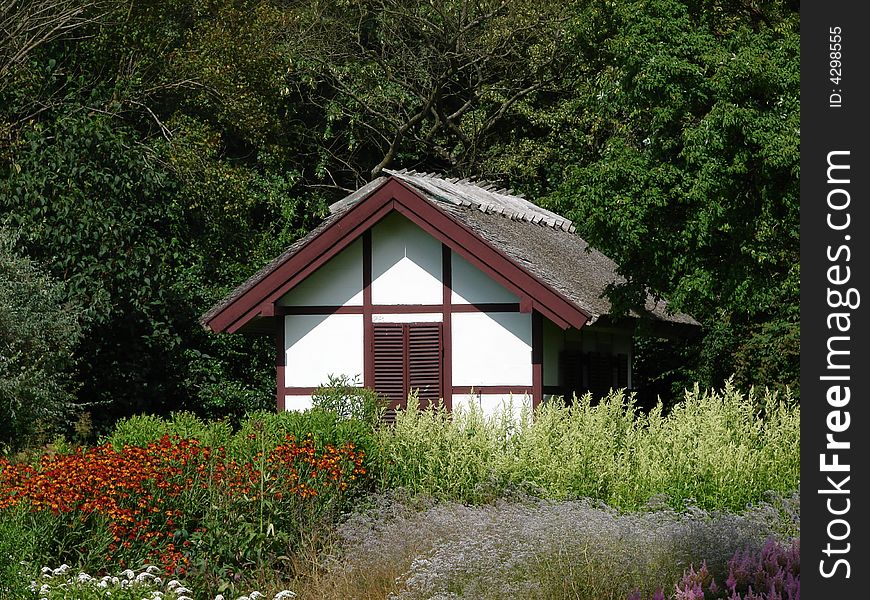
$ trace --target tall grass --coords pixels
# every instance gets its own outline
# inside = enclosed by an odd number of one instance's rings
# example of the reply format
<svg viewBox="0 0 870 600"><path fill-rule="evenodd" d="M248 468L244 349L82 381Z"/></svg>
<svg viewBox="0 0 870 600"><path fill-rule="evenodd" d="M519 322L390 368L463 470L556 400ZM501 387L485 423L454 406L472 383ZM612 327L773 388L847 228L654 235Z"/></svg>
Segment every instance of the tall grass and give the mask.
<svg viewBox="0 0 870 600"><path fill-rule="evenodd" d="M449 413L437 407L418 410L412 398L407 409L398 413L395 426L380 428L376 433L373 470L382 489L403 488L415 493L464 502L480 502L499 496L507 489L518 487L552 499L593 498L622 509L640 508L652 498L666 496L675 508L691 497L702 508L727 508L738 511L770 490L785 492L799 487L800 408L792 398L772 392L742 394L728 384L723 391L691 391L666 414L660 404L647 414L639 413L632 399L616 391L594 405L588 394L568 406L553 401L541 406L532 418L527 408L519 421L510 418L510 410L488 417L472 406Z"/></svg>

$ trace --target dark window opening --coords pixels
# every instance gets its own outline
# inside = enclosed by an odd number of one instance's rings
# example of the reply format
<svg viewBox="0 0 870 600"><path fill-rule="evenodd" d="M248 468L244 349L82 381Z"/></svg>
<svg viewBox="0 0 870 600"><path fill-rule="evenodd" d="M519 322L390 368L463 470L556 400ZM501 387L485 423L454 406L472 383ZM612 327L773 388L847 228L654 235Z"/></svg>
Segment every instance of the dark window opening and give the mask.
<svg viewBox="0 0 870 600"><path fill-rule="evenodd" d="M595 401L608 394L611 389L628 388L628 354L615 355L598 352L584 352L577 350L567 349L560 352L559 359L559 394L563 396L566 402L571 402L575 394L578 398L589 391Z"/></svg>

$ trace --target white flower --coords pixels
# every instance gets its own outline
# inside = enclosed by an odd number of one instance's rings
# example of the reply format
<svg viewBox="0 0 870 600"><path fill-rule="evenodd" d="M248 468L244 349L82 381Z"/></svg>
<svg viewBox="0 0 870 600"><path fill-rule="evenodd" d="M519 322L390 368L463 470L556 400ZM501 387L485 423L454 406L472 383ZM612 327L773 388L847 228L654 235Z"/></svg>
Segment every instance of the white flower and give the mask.
<svg viewBox="0 0 870 600"><path fill-rule="evenodd" d="M288 600L296 597L295 593L289 590L285 590L278 592L275 596L273 600Z"/></svg>
<svg viewBox="0 0 870 600"><path fill-rule="evenodd" d="M171 591L175 591L175 587L176 588L182 585L178 580L174 579L171 579L166 585L167 588Z"/></svg>
<svg viewBox="0 0 870 600"><path fill-rule="evenodd" d="M264 595L258 591L253 591L249 596L250 600L259 600L264 597Z"/></svg>
<svg viewBox="0 0 870 600"><path fill-rule="evenodd" d="M53 570L49 567L44 567L41 569L41 573L44 575L48 575L53 573Z"/></svg>
<svg viewBox="0 0 870 600"><path fill-rule="evenodd" d="M225 600L225 598L222 594L218 594L215 598L214 600Z"/></svg>
<svg viewBox="0 0 870 600"><path fill-rule="evenodd" d="M156 577L154 575L146 571L143 571L136 576L135 579L136 582L141 583L147 582L152 580Z"/></svg>
<svg viewBox="0 0 870 600"><path fill-rule="evenodd" d="M133 580L135 577L135 573L130 569L126 569L120 574L125 577L129 580Z"/></svg>
<svg viewBox="0 0 870 600"><path fill-rule="evenodd" d="M80 583L85 583L89 582L93 580L93 577L88 574L84 572L80 572L77 577L77 581Z"/></svg>
<svg viewBox="0 0 870 600"><path fill-rule="evenodd" d="M173 590L176 594L181 595L190 594L194 593L189 589L185 587L179 585ZM177 599L181 600L181 598Z"/></svg>
<svg viewBox="0 0 870 600"><path fill-rule="evenodd" d="M145 572L146 572L152 575L156 575L160 573L161 571L157 566L151 565L147 565L145 568Z"/></svg>
<svg viewBox="0 0 870 600"><path fill-rule="evenodd" d="M52 572L56 576L65 574L71 567L69 565L64 563L59 567Z"/></svg>

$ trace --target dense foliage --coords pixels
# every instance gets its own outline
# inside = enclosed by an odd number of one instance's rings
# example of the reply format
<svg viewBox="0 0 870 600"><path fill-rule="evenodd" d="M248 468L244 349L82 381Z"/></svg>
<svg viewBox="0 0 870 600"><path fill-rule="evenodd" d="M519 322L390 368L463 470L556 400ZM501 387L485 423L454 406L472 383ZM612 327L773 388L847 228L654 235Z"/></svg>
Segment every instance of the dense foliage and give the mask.
<svg viewBox="0 0 870 600"><path fill-rule="evenodd" d="M727 507L737 511L770 490L789 491L799 484L800 409L791 400L771 393L762 397L744 396L729 386L722 392L690 392L665 415L661 405L641 415L633 401L616 392L594 405L588 395L567 406L551 402L540 407L533 420L527 410L524 418L516 422L507 411L488 417L473 406L448 412L434 407L415 411L413 402L397 415L395 426L376 431L378 452L373 455L373 474L382 488L402 487L416 494L477 503L502 496L506 490L517 489L554 499L595 498L621 509L637 509L656 497L680 507L684 498L691 498L703 508Z"/></svg>
<svg viewBox="0 0 870 600"><path fill-rule="evenodd" d="M669 349L651 333L638 343L638 377L648 384L692 381L717 386L734 373L739 387L796 385L798 359L798 2L747 3L647 0L615 3L605 0L446 0L421 4L394 0L331 0L301 3L260 0L169 1L57 0L48 14L44 0L0 4L0 20L10 35L0 42L0 221L17 232L15 249L67 284L71 299L87 309L70 387L79 404L99 403L94 431L107 432L115 418L142 410L194 409L204 416L233 417L272 404L271 340L206 335L195 321L199 315L320 219L326 205L389 166L489 177L572 217L583 237L620 262L629 284L612 292L620 307L631 307L645 286L707 325L696 347Z"/></svg>
<svg viewBox="0 0 870 600"><path fill-rule="evenodd" d="M689 369L690 379L715 383L734 373L739 386L786 384L796 388L798 380L799 212L799 39L796 14L785 3L771 3L761 10L747 4L659 0L618 3L600 14L590 27L607 33L596 48L602 67L595 78L578 80L579 96L572 99L580 126L559 131L568 154L557 163L567 171L550 196L559 208L577 221L589 241L619 262L629 282L612 291L615 299L624 307L640 307L647 288L668 300L671 307L690 313L707 325L701 360Z"/></svg>
<svg viewBox="0 0 870 600"><path fill-rule="evenodd" d="M68 419L72 409L73 394L69 380L71 368L74 364L73 352L79 339L82 310L70 301L67 286L51 277L32 260L17 255L13 249L16 239L10 230L0 227L0 452L23 442L38 443L40 430L47 433Z"/></svg>
<svg viewBox="0 0 870 600"><path fill-rule="evenodd" d="M43 567L58 568L60 561L96 576L155 565L169 579L182 579L203 598L252 588L305 590L313 597L356 597L343 586L375 588L413 599L458 586L473 598L504 597L511 590L526 589L528 597L564 598L565 585L579 586L589 598L623 598L635 587L649 594L664 582L673 587L686 565L707 562L713 578L727 584L727 561L737 551L758 550L769 535L784 541L800 534L792 493L799 487L799 408L772 395L746 398L730 388L723 393L690 394L665 417L658 410L636 418L633 406L617 394L592 407L587 399L569 406L541 406L534 420L513 422L511 409L488 417L473 409L447 415L435 408L399 412L395 425L379 425L348 414L348 409L374 403L374 398L334 400L334 410L315 409L301 413L254 413L234 429L227 421L203 421L190 413L126 418L95 447L73 447L59 440L49 454L0 460L0 596L24 589ZM734 572L740 582L766 568L748 553ZM566 570L565 556L586 555L587 560ZM645 561L623 562L640 549ZM481 558L471 566L465 563L469 552Z"/></svg>

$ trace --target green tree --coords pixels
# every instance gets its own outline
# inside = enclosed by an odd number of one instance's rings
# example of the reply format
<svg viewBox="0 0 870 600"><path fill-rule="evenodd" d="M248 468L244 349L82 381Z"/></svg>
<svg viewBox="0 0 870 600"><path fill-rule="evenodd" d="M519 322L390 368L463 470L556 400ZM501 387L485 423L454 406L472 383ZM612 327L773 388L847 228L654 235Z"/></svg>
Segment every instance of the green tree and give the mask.
<svg viewBox="0 0 870 600"><path fill-rule="evenodd" d="M17 448L29 441L39 427L47 432L66 424L71 415L75 388L70 376L74 363L73 352L79 339L82 310L70 301L64 284L53 279L34 262L15 253L14 235L8 228L0 227L0 450Z"/></svg>
<svg viewBox="0 0 870 600"><path fill-rule="evenodd" d="M577 82L578 95L571 99L576 117L574 132L561 142L568 150L560 161L542 169L565 168L567 172L549 198L551 205L573 218L583 236L619 262L628 282L609 292L618 307L636 307L647 290L669 299L671 308L691 313L708 326L700 362L683 375L712 386L736 371L740 384L796 384L799 265L799 32L796 6L778 2L762 12L749 4L709 4L678 0L647 1L602 5L600 16L610 33L598 48L600 68L595 78Z"/></svg>
<svg viewBox="0 0 870 600"><path fill-rule="evenodd" d="M234 126L235 111L224 121L209 112L214 106L197 105L198 91L209 86L202 72L178 70L173 55L200 31L214 27L213 13L230 9L232 1L197 7L184 2L105 3L92 9L77 38L62 37L47 41L10 69L0 104L0 211L19 234L17 249L46 265L88 310L90 318L78 346L78 403L101 403L102 427L118 416L140 411L163 412L183 407L217 415L263 407L263 401L273 402L274 375L264 377L272 369L274 349L271 341L209 336L198 325L196 317L305 230L295 208L314 215L316 210L290 200L292 180L274 160L251 158L252 149L269 140L244 126ZM208 93L220 101L233 91L218 88Z"/></svg>

